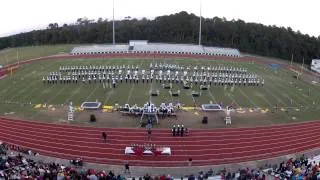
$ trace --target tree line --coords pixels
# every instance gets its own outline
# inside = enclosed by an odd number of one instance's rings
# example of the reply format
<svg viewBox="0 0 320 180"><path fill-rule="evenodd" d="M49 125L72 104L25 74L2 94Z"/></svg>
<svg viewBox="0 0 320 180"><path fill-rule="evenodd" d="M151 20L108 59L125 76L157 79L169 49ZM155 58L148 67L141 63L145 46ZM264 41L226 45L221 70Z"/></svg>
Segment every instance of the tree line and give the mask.
<svg viewBox="0 0 320 180"><path fill-rule="evenodd" d="M293 54L295 62L301 62L304 57L306 63L310 63L312 59L320 56L320 36L316 37L303 34L299 31L295 32L290 28L271 26L267 26L255 23L247 23L242 20L227 20L224 18L215 17L211 18L203 18L202 23L202 44L208 46L214 46L238 48L240 51L244 52L290 60ZM115 22L115 28L116 34L115 38L117 43L128 43L128 41L133 39L148 40L152 42L183 43L198 43L199 19L196 15L182 11L182 12L170 15L160 16L152 20L144 18L140 20L127 18ZM0 49L12 47L35 45L59 44L70 43L76 44L91 43L112 43L112 21L105 19L92 20L85 18L79 18L75 23L69 24L64 24L60 26L56 23L50 23L46 29L42 30L36 30L6 37L0 38Z"/></svg>

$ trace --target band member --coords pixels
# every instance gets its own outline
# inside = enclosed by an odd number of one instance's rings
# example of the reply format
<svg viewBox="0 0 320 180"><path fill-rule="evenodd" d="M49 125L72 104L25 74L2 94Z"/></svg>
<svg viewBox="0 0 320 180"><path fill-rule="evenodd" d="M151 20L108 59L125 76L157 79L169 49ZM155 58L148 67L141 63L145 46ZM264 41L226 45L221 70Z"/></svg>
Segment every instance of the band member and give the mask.
<svg viewBox="0 0 320 180"><path fill-rule="evenodd" d="M181 137L184 136L184 130L185 132L184 125L182 125L181 128L180 133Z"/></svg>
<svg viewBox="0 0 320 180"><path fill-rule="evenodd" d="M116 86L116 83L114 79L113 81L113 88L117 87Z"/></svg>
<svg viewBox="0 0 320 180"><path fill-rule="evenodd" d="M178 125L176 131L176 136L179 136L180 134L180 125Z"/></svg>
<svg viewBox="0 0 320 180"><path fill-rule="evenodd" d="M176 128L174 124L172 130L172 135L175 136L176 134Z"/></svg>

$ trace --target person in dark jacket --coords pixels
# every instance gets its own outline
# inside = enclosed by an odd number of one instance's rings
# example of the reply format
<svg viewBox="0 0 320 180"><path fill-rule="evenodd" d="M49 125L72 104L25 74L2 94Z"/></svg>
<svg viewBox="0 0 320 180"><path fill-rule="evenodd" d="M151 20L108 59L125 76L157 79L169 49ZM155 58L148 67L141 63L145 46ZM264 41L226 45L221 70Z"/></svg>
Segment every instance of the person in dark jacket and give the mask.
<svg viewBox="0 0 320 180"><path fill-rule="evenodd" d="M130 173L130 168L128 160L125 164L125 173L131 174Z"/></svg>
<svg viewBox="0 0 320 180"><path fill-rule="evenodd" d="M102 137L105 143L106 143L107 139L107 134L104 132L102 132Z"/></svg>
<svg viewBox="0 0 320 180"><path fill-rule="evenodd" d="M151 136L152 132L151 128L148 128L147 132L148 134L148 140L151 141Z"/></svg>

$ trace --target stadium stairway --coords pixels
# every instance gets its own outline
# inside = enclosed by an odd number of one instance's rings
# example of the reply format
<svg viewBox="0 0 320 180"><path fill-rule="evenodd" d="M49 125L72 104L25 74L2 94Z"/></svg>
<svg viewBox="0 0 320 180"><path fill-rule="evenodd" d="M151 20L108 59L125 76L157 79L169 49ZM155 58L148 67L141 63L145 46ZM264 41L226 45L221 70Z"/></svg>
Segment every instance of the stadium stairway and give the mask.
<svg viewBox="0 0 320 180"><path fill-rule="evenodd" d="M5 118L0 118L0 141L30 149L43 155L67 159L72 159L80 157L88 162L121 165L128 160L132 165L143 166L172 167L187 166L189 157L193 159L192 165L198 166L237 163L270 158L309 150L320 147L320 143L317 138L313 138L314 134L320 127L320 122L316 121L295 124L250 128L233 128L204 130L198 129L191 129L190 136L184 137L172 137L169 129L154 129L152 133L152 141L148 141L146 129L107 128L96 128L44 123L31 121L16 120ZM146 144L151 143L157 146L163 146L170 147L172 151L172 156L161 155L159 156L147 156L125 155L124 151L126 146L133 144ZM107 134L108 138L107 143L104 143L101 138L101 134L104 130Z"/></svg>

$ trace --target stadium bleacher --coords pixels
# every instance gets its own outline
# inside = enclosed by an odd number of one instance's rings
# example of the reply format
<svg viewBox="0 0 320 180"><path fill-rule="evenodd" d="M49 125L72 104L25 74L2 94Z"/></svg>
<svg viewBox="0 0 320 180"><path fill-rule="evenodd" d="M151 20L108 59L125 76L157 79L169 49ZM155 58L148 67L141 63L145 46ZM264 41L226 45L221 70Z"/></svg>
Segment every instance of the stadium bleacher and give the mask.
<svg viewBox="0 0 320 180"><path fill-rule="evenodd" d="M71 52L71 54L76 55L84 55L97 54L101 54L118 53L127 53L129 50L129 45L94 45L92 46L85 46L75 47Z"/></svg>
<svg viewBox="0 0 320 180"><path fill-rule="evenodd" d="M208 47L196 45L184 44L176 44L154 43L132 43L127 44L111 45L103 45L83 46L79 46L74 48L71 52L72 55L86 55L99 54L132 53L143 53L148 54L152 53L161 54L180 54L200 55L217 56L240 57L240 53L238 49L227 48L215 47Z"/></svg>
<svg viewBox="0 0 320 180"><path fill-rule="evenodd" d="M320 59L313 59L311 63L311 70L315 72L320 73Z"/></svg>

